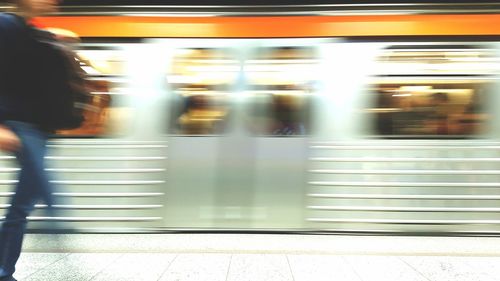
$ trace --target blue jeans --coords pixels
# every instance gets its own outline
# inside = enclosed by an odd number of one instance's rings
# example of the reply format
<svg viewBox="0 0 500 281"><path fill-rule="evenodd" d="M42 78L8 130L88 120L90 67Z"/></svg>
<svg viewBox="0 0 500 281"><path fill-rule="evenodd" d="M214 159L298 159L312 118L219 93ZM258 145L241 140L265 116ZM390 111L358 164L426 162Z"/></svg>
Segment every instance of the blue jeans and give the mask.
<svg viewBox="0 0 500 281"><path fill-rule="evenodd" d="M27 222L27 217L33 210L37 201L42 200L49 206L53 206L52 191L52 185L49 180L47 172L45 171L44 158L46 151L47 134L31 124L17 121L7 121L3 123L11 128L19 137L22 146L20 150L15 153L19 165L21 170L18 176L18 181L14 195L11 199L11 204L7 211L7 214L0 233L0 277L13 275L15 269L15 265L20 255Z"/></svg>

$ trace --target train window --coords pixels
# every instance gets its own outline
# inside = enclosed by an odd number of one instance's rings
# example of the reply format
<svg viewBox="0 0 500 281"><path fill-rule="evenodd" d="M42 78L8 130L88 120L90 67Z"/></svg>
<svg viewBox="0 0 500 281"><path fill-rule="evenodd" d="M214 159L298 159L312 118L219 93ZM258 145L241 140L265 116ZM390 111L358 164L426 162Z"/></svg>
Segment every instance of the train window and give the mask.
<svg viewBox="0 0 500 281"><path fill-rule="evenodd" d="M257 50L255 57L247 61L245 67L246 74L250 85L248 93L252 101L249 110L247 126L252 134L260 136L299 136L308 134L311 129L310 119L312 94L316 83L315 70L318 60L313 48L309 47L284 47L264 48Z"/></svg>
<svg viewBox="0 0 500 281"><path fill-rule="evenodd" d="M374 92L377 96L376 101L376 107L371 109L375 116L375 126L377 135L406 137L443 136L455 137L462 136L471 136L484 133L489 116L485 109L487 101L488 83L475 81L464 82L456 81L451 82L437 81L428 81L417 83L406 82L404 83L380 83L374 87Z"/></svg>
<svg viewBox="0 0 500 281"><path fill-rule="evenodd" d="M83 107L85 120L83 124L78 128L70 130L60 130L56 132L56 136L61 137L97 137L121 134L127 129L120 124L130 124L130 109L125 105L121 105L124 99L120 97L120 89L123 82L124 68L124 54L119 49L108 46L94 46L90 47L82 47L76 51L82 68L87 74L88 78L86 84L91 94L90 98L79 106Z"/></svg>
<svg viewBox="0 0 500 281"><path fill-rule="evenodd" d="M394 45L384 50L378 59L379 64L377 68L376 82L372 87L372 92L376 94L375 107L369 110L375 114L375 128L378 135L397 137L414 137L418 138L435 137L471 137L485 133L487 122L490 118L486 109L490 92L491 78L499 73L498 59L494 50L485 46L461 44L421 44L413 45L404 43L399 45Z"/></svg>
<svg viewBox="0 0 500 281"><path fill-rule="evenodd" d="M239 70L238 62L229 50L221 48L188 48L176 50L169 75L167 79L173 93L169 133L181 135L217 135L222 134L228 129L226 125L229 117L229 96Z"/></svg>

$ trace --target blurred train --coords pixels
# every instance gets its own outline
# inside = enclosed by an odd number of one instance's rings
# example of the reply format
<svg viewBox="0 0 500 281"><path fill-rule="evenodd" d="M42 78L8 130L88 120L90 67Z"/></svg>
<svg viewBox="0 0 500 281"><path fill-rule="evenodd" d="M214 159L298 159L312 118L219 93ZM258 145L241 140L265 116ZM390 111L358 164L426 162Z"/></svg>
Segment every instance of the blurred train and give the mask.
<svg viewBox="0 0 500 281"><path fill-rule="evenodd" d="M481 6L388 7L297 6L292 9L276 7L216 7L206 10L192 8L68 7L58 15L36 19L39 26L69 30L82 38L75 46L92 90L92 99L86 107L86 123L79 129L58 132L50 142L49 168L57 185L58 217L45 217L41 204L31 218L30 229L44 231L48 221L61 221L67 232L248 231L304 231L366 233L433 233L498 234L500 230L500 110L496 109L500 102L500 5L490 4L487 10ZM3 154L0 159L0 207L6 209L18 169L11 155Z"/></svg>

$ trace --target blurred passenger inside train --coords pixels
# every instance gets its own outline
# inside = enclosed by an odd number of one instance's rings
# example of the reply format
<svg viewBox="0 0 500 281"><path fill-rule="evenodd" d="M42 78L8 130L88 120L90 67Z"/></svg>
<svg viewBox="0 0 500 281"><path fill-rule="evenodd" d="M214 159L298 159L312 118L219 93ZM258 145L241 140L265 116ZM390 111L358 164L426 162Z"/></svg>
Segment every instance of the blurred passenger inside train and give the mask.
<svg viewBox="0 0 500 281"><path fill-rule="evenodd" d="M393 99L390 92L386 92L384 91L377 95L376 96L377 100L376 101L376 117L374 118L375 122L375 128L378 134L385 135L394 135L394 123L393 125L394 117L394 110Z"/></svg>
<svg viewBox="0 0 500 281"><path fill-rule="evenodd" d="M377 108L373 111L376 115L375 122L377 133L381 135L415 137L431 137L442 136L459 137L474 136L484 131L485 125L489 117L485 110L484 90L482 85L460 85L452 88L442 85L437 85L433 87L422 87L420 91L416 86L413 91L404 91L405 86L391 86L379 89L377 97Z"/></svg>
<svg viewBox="0 0 500 281"><path fill-rule="evenodd" d="M416 96L416 93L408 92L399 92L396 94L391 94L393 105L395 111L390 116L391 119L390 124L394 125L392 132L393 134L400 135L416 135L425 134L428 129L424 123L429 112L429 108L424 105Z"/></svg>
<svg viewBox="0 0 500 281"><path fill-rule="evenodd" d="M450 100L448 94L444 92L439 92L431 94L430 100L431 112L427 118L426 122L429 129L437 135L446 135L450 133L450 121L449 102Z"/></svg>
<svg viewBox="0 0 500 281"><path fill-rule="evenodd" d="M272 127L271 131L272 135L279 135L283 136L292 135L305 135L305 127L303 121L301 117L302 110L300 102L297 97L295 97L292 95L273 95L273 112L274 118Z"/></svg>
<svg viewBox="0 0 500 281"><path fill-rule="evenodd" d="M476 134L480 133L484 128L485 124L488 118L487 114L485 112L485 106L484 93L480 90L472 94L469 102L465 108L464 111L459 120L460 128L461 132L465 135L469 135Z"/></svg>
<svg viewBox="0 0 500 281"><path fill-rule="evenodd" d="M227 110L220 100L217 100L217 97L204 94L194 94L187 97L186 104L186 108L184 112L177 120L177 125L181 134L192 135L200 135L219 134L224 132L224 120L226 117Z"/></svg>

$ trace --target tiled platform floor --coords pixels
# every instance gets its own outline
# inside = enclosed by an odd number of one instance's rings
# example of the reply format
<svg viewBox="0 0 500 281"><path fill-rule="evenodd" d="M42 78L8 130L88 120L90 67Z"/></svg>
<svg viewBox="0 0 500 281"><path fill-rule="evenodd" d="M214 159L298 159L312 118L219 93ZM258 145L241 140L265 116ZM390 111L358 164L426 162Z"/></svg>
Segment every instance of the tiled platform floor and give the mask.
<svg viewBox="0 0 500 281"><path fill-rule="evenodd" d="M305 235L199 234L154 234L120 235L93 234L85 235L28 235L15 277L20 280L39 280L43 281L60 280L100 280L105 281L122 280L139 281L146 280L253 281L281 280L302 281L437 281L500 281L500 238L489 237L417 237Z"/></svg>
<svg viewBox="0 0 500 281"><path fill-rule="evenodd" d="M71 280L111 281L116 280L142 281L151 280L172 281L176 280L223 281L262 281L266 280L315 281L407 281L489 281L500 280L500 257L457 257L435 256L364 256L306 255L254 254L211 254L139 253L23 253L18 266L18 271L15 276L20 280L32 281Z"/></svg>

